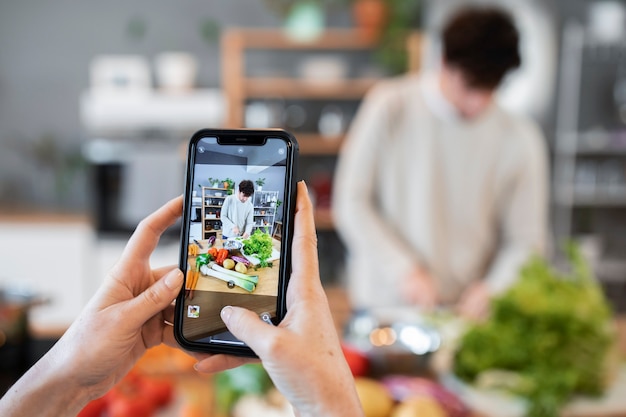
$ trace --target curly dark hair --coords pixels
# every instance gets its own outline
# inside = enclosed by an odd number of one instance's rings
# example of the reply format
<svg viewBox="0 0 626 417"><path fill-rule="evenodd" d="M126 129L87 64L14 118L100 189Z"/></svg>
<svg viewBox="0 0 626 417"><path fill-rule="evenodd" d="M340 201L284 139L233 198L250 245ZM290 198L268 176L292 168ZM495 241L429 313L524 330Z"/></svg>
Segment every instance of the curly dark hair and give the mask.
<svg viewBox="0 0 626 417"><path fill-rule="evenodd" d="M443 56L447 64L452 67L460 70L469 86L482 89L493 89L498 86L508 71L518 67L521 62L519 51L519 34L510 15L503 10L495 7L474 7L461 8L448 22L445 26L442 34L443 42Z"/></svg>
<svg viewBox="0 0 626 417"><path fill-rule="evenodd" d="M251 196L254 192L254 188L253 183L251 180L242 180L239 184L239 191L241 192L247 197Z"/></svg>

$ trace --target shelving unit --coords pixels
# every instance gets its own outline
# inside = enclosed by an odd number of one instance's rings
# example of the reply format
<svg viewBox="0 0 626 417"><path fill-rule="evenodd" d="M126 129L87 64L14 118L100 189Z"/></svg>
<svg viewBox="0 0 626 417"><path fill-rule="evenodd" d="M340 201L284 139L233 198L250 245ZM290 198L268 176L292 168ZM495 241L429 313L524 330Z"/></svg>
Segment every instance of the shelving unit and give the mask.
<svg viewBox="0 0 626 417"><path fill-rule="evenodd" d="M626 239L624 235L626 228L626 126L599 106L606 105L607 87L619 81L619 73L601 76L593 73L594 65L605 70L625 65L626 48L617 44L609 45L594 40L584 26L575 22L567 22L563 29L560 79L553 177L554 231L557 245L571 239L579 240L591 256L591 264L600 280L606 282L626 282ZM603 119L588 110L596 106ZM603 83L597 83L597 78L604 78ZM613 55L614 61L607 61Z"/></svg>
<svg viewBox="0 0 626 417"><path fill-rule="evenodd" d="M203 186L202 189L202 208L201 212L202 226L202 239L207 239L213 235L217 238L221 237L221 210L224 200L228 194L227 195L228 189L222 188L207 187Z"/></svg>
<svg viewBox="0 0 626 417"><path fill-rule="evenodd" d="M278 191L264 191L255 191L253 199L254 215L253 213L254 221L253 232L257 229L262 229L262 231L268 230L270 235L272 235L274 227L276 215L278 196L279 195Z"/></svg>
<svg viewBox="0 0 626 417"><path fill-rule="evenodd" d="M296 77L249 77L246 72L246 52L252 50L286 51L316 53L323 51L366 51L372 49L375 45L372 41L359 36L356 31L349 29L329 29L312 42L300 42L290 39L279 29L235 29L224 32L222 50L224 51L222 72L224 81L224 89L228 104L226 123L228 127L245 127L244 115L247 102L251 100L286 99L319 100L326 101L360 100L371 87L377 82L378 78L367 77L343 79L329 82L312 80ZM301 145L300 149L301 155L337 155L344 135L326 138L316 132L298 133L298 138Z"/></svg>
<svg viewBox="0 0 626 417"><path fill-rule="evenodd" d="M228 105L226 117L226 126L234 128L245 127L245 112L247 103L257 100L294 100L330 104L352 101L358 103L366 93L380 78L365 75L361 76L349 76L336 80L314 80L296 76L254 76L248 75L247 53L254 50L291 52L311 56L321 53L338 53L371 52L376 46L375 41L362 36L355 29L328 29L314 41L302 42L291 39L280 29L232 29L225 32L222 37L222 61L223 87ZM325 137L315 130L296 132L300 148L300 154L304 157L335 157L340 151L344 137L343 133ZM407 36L407 49L409 53L409 70L413 71L420 67L421 34L413 32ZM316 207L316 223L318 230L334 230L330 207ZM349 126L350 120L346 120L345 125Z"/></svg>

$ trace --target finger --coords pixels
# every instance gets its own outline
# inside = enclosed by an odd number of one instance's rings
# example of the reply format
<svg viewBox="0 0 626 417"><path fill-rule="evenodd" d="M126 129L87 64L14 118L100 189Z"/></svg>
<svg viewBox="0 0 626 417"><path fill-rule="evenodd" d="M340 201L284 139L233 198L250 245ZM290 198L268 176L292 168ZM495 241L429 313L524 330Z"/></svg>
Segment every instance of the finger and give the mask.
<svg viewBox="0 0 626 417"><path fill-rule="evenodd" d="M148 259L156 247L162 233L169 227L175 223L178 218L182 215L182 195L171 200L140 222L125 248L122 258Z"/></svg>
<svg viewBox="0 0 626 417"><path fill-rule="evenodd" d="M312 285L319 286L317 239L312 204L308 194L308 190L305 183L302 181L297 184L297 194L295 220L294 235L292 245L292 278L289 284L288 291L303 295L306 289L310 289Z"/></svg>
<svg viewBox="0 0 626 417"><path fill-rule="evenodd" d="M174 303L172 303L166 307L162 312L164 322L173 326L175 314L175 307Z"/></svg>
<svg viewBox="0 0 626 417"><path fill-rule="evenodd" d="M238 367L245 364L259 362L259 359L254 358L242 357L221 354L217 354L199 360L194 367L198 372L205 373L215 373Z"/></svg>
<svg viewBox="0 0 626 417"><path fill-rule="evenodd" d="M142 326L148 320L165 309L169 307L180 291L183 281L183 273L178 269L174 269L157 281L134 298L129 301L125 308L129 310L127 315L128 319L138 327Z"/></svg>
<svg viewBox="0 0 626 417"><path fill-rule="evenodd" d="M173 270L179 267L177 266L179 265L167 265L169 266L165 266L157 268L152 270L152 274L156 281L160 279L168 273Z"/></svg>
<svg viewBox="0 0 626 417"><path fill-rule="evenodd" d="M272 338L278 336L278 328L271 326L260 319L258 315L249 310L239 307L227 306L222 309L221 316L229 331L236 337L247 344L258 356L262 358L267 350L267 345L273 343Z"/></svg>

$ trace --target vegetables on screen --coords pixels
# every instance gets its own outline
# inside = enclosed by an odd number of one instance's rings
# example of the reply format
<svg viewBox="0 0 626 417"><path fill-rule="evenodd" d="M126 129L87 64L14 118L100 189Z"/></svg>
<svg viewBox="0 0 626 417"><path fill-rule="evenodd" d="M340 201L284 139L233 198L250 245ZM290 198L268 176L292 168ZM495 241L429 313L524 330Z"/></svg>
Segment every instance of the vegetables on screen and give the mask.
<svg viewBox="0 0 626 417"><path fill-rule="evenodd" d="M251 276L240 274L234 271L228 270L213 263L201 266L200 271L205 275L225 281L229 285L229 289L235 286L238 286L249 292L253 292L256 288L256 284L258 283L258 276Z"/></svg>
<svg viewBox="0 0 626 417"><path fill-rule="evenodd" d="M261 231L260 229L256 229L248 239L243 240L243 251L245 255L255 255L260 261L260 266L265 267L269 266L268 260L272 254L272 239L270 235Z"/></svg>

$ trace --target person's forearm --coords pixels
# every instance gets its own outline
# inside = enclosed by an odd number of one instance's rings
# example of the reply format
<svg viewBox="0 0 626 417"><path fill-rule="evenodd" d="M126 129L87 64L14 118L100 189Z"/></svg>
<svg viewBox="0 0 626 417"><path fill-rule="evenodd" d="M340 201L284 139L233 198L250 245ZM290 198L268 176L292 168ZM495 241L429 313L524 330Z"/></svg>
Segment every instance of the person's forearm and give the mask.
<svg viewBox="0 0 626 417"><path fill-rule="evenodd" d="M0 415L7 417L25 417L38 416L43 417L76 416L91 398L88 390L82 388L72 375L69 369L66 369L61 363L55 363L54 355L49 353L36 364L13 385L0 400Z"/></svg>

